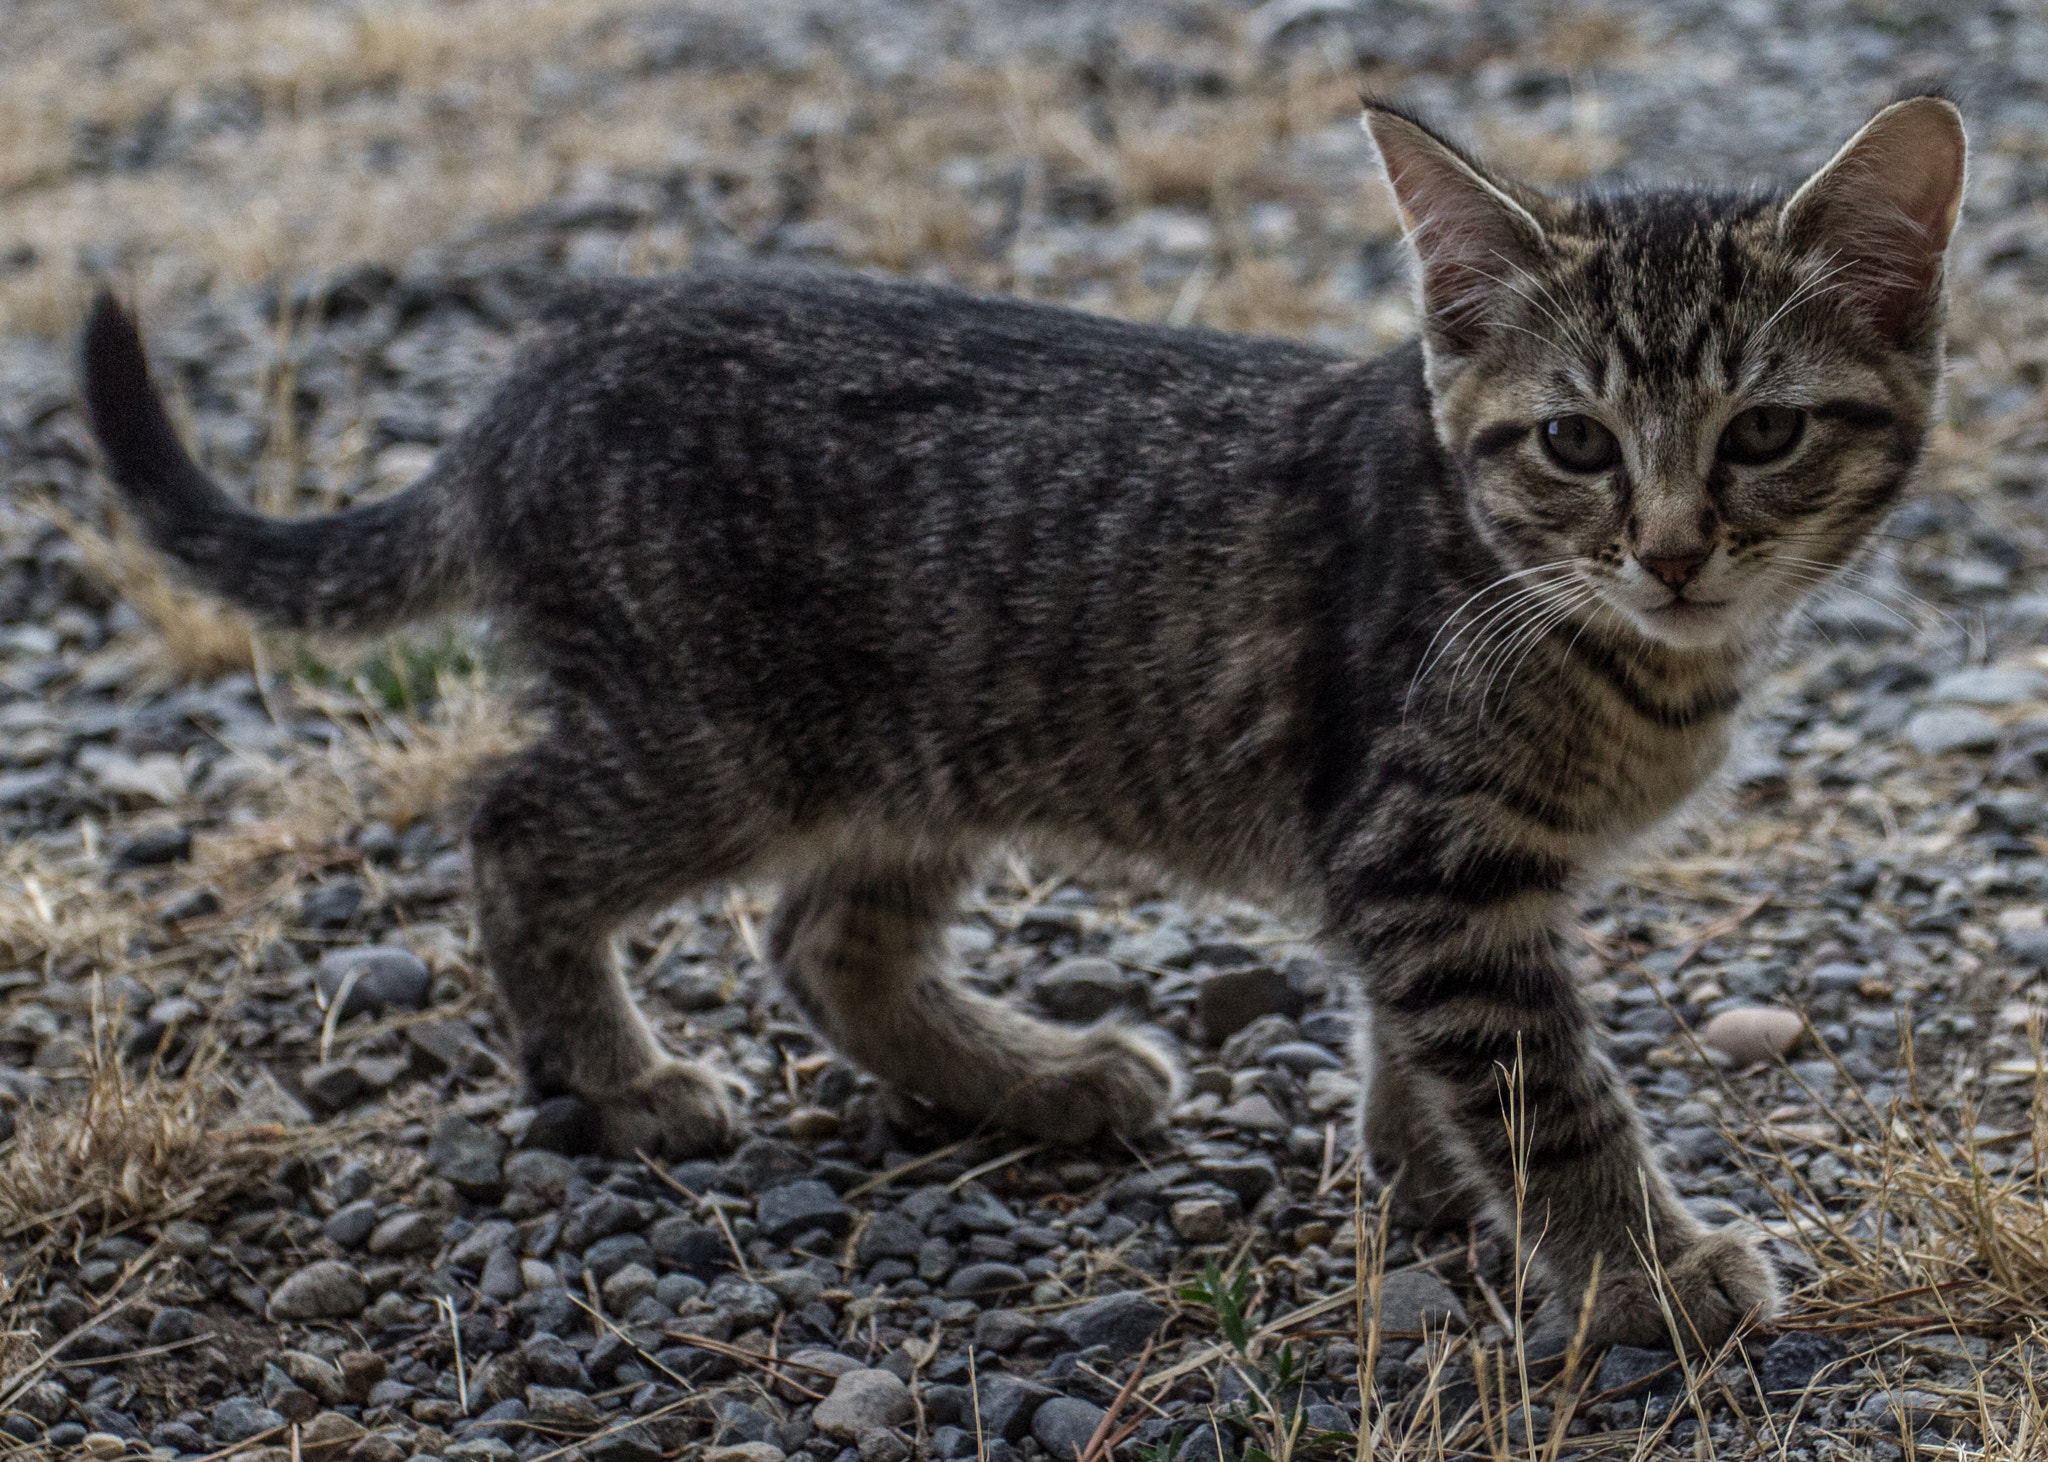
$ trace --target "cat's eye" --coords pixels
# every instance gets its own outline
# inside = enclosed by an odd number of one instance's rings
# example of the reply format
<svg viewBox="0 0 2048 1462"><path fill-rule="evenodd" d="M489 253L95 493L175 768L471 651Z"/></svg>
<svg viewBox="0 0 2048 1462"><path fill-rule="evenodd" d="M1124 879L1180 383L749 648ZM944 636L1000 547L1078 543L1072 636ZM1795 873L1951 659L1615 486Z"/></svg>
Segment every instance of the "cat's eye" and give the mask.
<svg viewBox="0 0 2048 1462"><path fill-rule="evenodd" d="M1542 437L1547 452L1557 464L1571 471L1588 473L1602 471L1616 465L1620 458L1618 443L1613 434L1597 420L1582 414L1574 414L1553 419L1543 424Z"/></svg>
<svg viewBox="0 0 2048 1462"><path fill-rule="evenodd" d="M1762 465L1784 457L1796 445L1802 433L1806 413L1798 409L1784 406L1764 405L1744 409L1724 430L1716 452L1722 460L1740 465Z"/></svg>

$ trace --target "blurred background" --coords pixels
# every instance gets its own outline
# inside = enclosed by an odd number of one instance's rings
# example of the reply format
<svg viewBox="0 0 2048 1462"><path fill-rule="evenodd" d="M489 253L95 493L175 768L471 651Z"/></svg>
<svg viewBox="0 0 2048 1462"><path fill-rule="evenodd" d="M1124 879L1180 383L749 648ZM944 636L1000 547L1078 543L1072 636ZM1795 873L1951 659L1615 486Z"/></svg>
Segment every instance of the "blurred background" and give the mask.
<svg viewBox="0 0 2048 1462"><path fill-rule="evenodd" d="M1292 334L1359 351L1383 347L1410 328L1405 265L1354 105L1363 88L1421 107L1504 169L1545 186L1699 178L1734 186L1809 169L1901 87L1945 84L1964 102L1977 152L1958 256L1958 412L2002 417L2029 404L2040 368L2041 194L2048 181L2048 27L2037 6L1870 0L1824 3L1489 4L1478 0L1308 0L1068 3L627 3L623 0L272 3L238 0L7 0L0 21L0 392L32 403L62 394L66 338L94 276L129 289L158 328L200 434L222 465L259 470L274 503L303 490L331 503L409 476L489 378L522 312L553 278L769 257L916 275L1141 318ZM280 370L291 373L289 414L276 396Z"/></svg>

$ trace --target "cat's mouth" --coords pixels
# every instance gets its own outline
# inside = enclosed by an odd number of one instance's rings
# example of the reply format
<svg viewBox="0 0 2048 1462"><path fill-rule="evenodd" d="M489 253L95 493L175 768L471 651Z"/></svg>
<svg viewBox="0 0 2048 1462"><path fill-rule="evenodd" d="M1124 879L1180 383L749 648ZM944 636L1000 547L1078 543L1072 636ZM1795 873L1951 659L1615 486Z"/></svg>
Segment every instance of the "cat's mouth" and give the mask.
<svg viewBox="0 0 2048 1462"><path fill-rule="evenodd" d="M1707 600L1682 597L1673 598L1658 607L1638 611L1638 622L1648 637L1682 649L1704 648L1720 642L1733 626L1732 600Z"/></svg>

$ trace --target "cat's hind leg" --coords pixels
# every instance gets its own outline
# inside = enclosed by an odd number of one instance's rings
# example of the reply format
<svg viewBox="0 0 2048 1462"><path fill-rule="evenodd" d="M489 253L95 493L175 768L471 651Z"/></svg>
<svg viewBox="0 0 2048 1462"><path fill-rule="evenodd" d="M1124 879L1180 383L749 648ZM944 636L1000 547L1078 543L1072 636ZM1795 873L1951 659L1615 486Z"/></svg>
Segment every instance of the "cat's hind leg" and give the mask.
<svg viewBox="0 0 2048 1462"><path fill-rule="evenodd" d="M736 1121L729 1078L668 1053L637 1006L609 954L608 937L622 920L713 881L744 874L751 850L741 831L720 825L707 808L676 805L687 796L688 779L650 775L601 725L568 726L512 759L490 783L472 819L470 834L478 919L484 949L511 1014L530 1098L577 1095L595 1109L601 1147L619 1157L641 1151L681 1158L726 1144Z"/></svg>
<svg viewBox="0 0 2048 1462"><path fill-rule="evenodd" d="M915 856L835 861L798 878L784 891L771 934L771 951L793 998L825 1039L880 1078L972 1120L986 1120L1043 1140L1079 1143L1105 1134L1130 1135L1153 1126L1176 1097L1181 1080L1172 1059L1144 1035L1109 1021L1077 1029L1041 1021L962 986L949 974L944 929L973 867L964 854L926 853Z"/></svg>

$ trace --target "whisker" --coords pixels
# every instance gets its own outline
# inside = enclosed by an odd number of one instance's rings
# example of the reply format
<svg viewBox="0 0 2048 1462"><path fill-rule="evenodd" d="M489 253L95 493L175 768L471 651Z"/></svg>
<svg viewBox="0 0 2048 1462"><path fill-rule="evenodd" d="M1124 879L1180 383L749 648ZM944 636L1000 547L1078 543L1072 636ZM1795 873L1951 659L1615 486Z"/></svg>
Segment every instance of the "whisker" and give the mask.
<svg viewBox="0 0 2048 1462"><path fill-rule="evenodd" d="M1514 614L1504 618L1496 616L1495 627L1466 651L1452 667L1446 689L1456 686L1468 666L1473 666L1475 675L1481 673L1503 638L1511 639L1530 618L1543 614L1562 596L1567 595L1579 586L1572 582L1545 585L1520 596Z"/></svg>
<svg viewBox="0 0 2048 1462"><path fill-rule="evenodd" d="M1506 574L1482 587L1452 610L1432 636L1404 694L1403 713L1405 717L1417 687L1441 657L1449 652L1472 627L1470 623L1459 625L1458 621L1469 607L1490 593L1504 586L1538 574L1569 568L1571 560L1563 559ZM1447 632L1451 634L1449 642L1437 649ZM1490 610L1480 616L1481 623L1495 611ZM1512 604L1518 596L1511 593L1506 603Z"/></svg>
<svg viewBox="0 0 2048 1462"><path fill-rule="evenodd" d="M1588 586L1578 585L1563 594L1554 595L1544 603L1533 607L1496 638L1483 655L1477 656L1471 670L1470 680L1477 682L1483 677L1488 688L1502 666L1528 636L1541 634L1558 616L1567 615L1593 591ZM1488 692L1483 688L1479 704L1479 713L1483 715Z"/></svg>
<svg viewBox="0 0 2048 1462"><path fill-rule="evenodd" d="M1588 587L1578 596L1565 602L1524 634L1521 638L1524 643L1520 653L1508 667L1505 653L1496 664L1480 696L1478 715L1483 719L1494 681L1505 667L1508 671L1507 679L1502 686L1502 702L1506 701L1515 675L1531 653L1547 638L1552 629L1569 618L1591 599L1598 597L1596 592ZM1515 641L1508 648L1513 649Z"/></svg>

